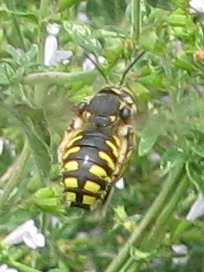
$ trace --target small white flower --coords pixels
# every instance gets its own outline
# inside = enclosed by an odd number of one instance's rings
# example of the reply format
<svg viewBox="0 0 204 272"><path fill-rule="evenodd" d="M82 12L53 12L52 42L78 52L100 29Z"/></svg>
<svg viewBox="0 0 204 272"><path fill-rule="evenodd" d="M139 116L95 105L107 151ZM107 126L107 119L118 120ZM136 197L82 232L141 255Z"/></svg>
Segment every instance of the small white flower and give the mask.
<svg viewBox="0 0 204 272"><path fill-rule="evenodd" d="M188 250L187 246L186 246L182 244L176 244L172 246L173 251L178 254L183 255L183 254L187 254Z"/></svg>
<svg viewBox="0 0 204 272"><path fill-rule="evenodd" d="M65 66L66 65L70 63L70 61L69 59L73 56L73 52L69 50L57 50L56 59L57 63L58 63L62 62Z"/></svg>
<svg viewBox="0 0 204 272"><path fill-rule="evenodd" d="M187 263L189 257L187 255L188 251L188 250L187 246L186 246L182 244L177 244L176 246L176 244L172 246L172 250L179 255L186 255L186 256L178 257L174 257L172 260L172 262L176 265L183 265Z"/></svg>
<svg viewBox="0 0 204 272"><path fill-rule="evenodd" d="M190 221L194 221L200 217L204 215L204 196L200 194L196 200L191 207L186 217L186 219ZM177 265L183 265L187 263L189 257L188 256L188 248L184 244L181 244L177 245L173 245L172 248L173 251L178 254L187 255L182 257L173 258L173 263Z"/></svg>
<svg viewBox="0 0 204 272"><path fill-rule="evenodd" d="M2 137L0 137L0 156L3 152L4 146L4 138Z"/></svg>
<svg viewBox="0 0 204 272"><path fill-rule="evenodd" d="M59 217L55 216L51 216L51 219L50 217L52 227L56 227L60 222L60 221Z"/></svg>
<svg viewBox="0 0 204 272"><path fill-rule="evenodd" d="M204 13L204 0L191 0L189 3L190 6L193 10L194 11L198 13Z"/></svg>
<svg viewBox="0 0 204 272"><path fill-rule="evenodd" d="M23 242L30 248L35 249L40 248L45 246L45 238L43 234L39 233L37 233L33 234L28 232L24 234L23 238Z"/></svg>
<svg viewBox="0 0 204 272"><path fill-rule="evenodd" d="M64 64L68 64L69 63L69 59L73 56L73 52L68 50L58 50L59 46L58 40L57 35L58 37L60 27L56 24L48 24L46 29L47 29L48 34L46 38L45 37L44 50L44 64L48 66L55 66L60 63L63 62Z"/></svg>
<svg viewBox="0 0 204 272"><path fill-rule="evenodd" d="M123 178L120 178L115 185L118 189L124 189L125 187L125 183Z"/></svg>
<svg viewBox="0 0 204 272"><path fill-rule="evenodd" d="M172 258L172 260L173 264L178 266L182 266L186 264L189 258L188 256L183 256L185 257L176 257Z"/></svg>
<svg viewBox="0 0 204 272"><path fill-rule="evenodd" d="M200 217L204 215L204 196L202 196L201 193L191 207L187 215L186 219L190 221L194 221Z"/></svg>
<svg viewBox="0 0 204 272"><path fill-rule="evenodd" d="M56 65L56 56L58 48L58 40L56 36L58 35L60 29L58 24L48 24L46 28L48 34L45 40L44 47L44 61L45 65L49 65L48 66L52 65Z"/></svg>
<svg viewBox="0 0 204 272"><path fill-rule="evenodd" d="M3 155L1 154L5 151L3 150L8 148L11 153L11 155L13 158L16 154L15 153L15 148L13 144L11 144L11 142L7 139L3 137L0 137L0 155Z"/></svg>
<svg viewBox="0 0 204 272"><path fill-rule="evenodd" d="M90 23L90 21L86 14L87 13L82 12L78 12L77 16L77 20L83 23L88 24Z"/></svg>
<svg viewBox="0 0 204 272"><path fill-rule="evenodd" d="M58 24L54 23L52 24L48 24L46 27L46 31L47 29L48 34L56 36L59 34L60 26Z"/></svg>
<svg viewBox="0 0 204 272"><path fill-rule="evenodd" d="M2 244L7 245L11 245L16 244L25 243L29 248L36 249L40 247L44 247L45 245L45 239L44 235L39 232L37 226L36 228L35 223L33 220L29 220L19 226L15 229L3 239Z"/></svg>
<svg viewBox="0 0 204 272"><path fill-rule="evenodd" d="M152 162L156 163L161 162L161 157L158 153L154 152L153 152L149 154L149 160Z"/></svg>
<svg viewBox="0 0 204 272"><path fill-rule="evenodd" d="M83 65L83 71L90 71L95 69L95 64L89 59L91 58L94 62L103 63L105 62L105 58L103 56L99 56L96 58L93 54L89 54L89 58L86 58L85 61L84 60L82 67Z"/></svg>
<svg viewBox="0 0 204 272"><path fill-rule="evenodd" d="M0 272L18 272L16 269L10 268L5 264L4 264L0 266Z"/></svg>
<svg viewBox="0 0 204 272"><path fill-rule="evenodd" d="M44 47L44 64L48 66L56 65L57 63L56 58L57 58L56 56L58 48L58 42L57 38L53 35L48 35L45 40Z"/></svg>

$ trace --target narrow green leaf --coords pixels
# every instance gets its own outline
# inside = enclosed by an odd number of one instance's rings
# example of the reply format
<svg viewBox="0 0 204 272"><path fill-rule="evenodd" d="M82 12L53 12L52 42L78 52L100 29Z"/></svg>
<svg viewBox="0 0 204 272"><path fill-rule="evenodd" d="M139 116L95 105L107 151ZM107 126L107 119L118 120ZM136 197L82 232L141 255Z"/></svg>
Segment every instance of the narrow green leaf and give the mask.
<svg viewBox="0 0 204 272"><path fill-rule="evenodd" d="M180 53L175 60L174 63L175 66L181 68L190 72L194 72L198 69L193 64L192 58L188 57L184 52L182 53Z"/></svg>
<svg viewBox="0 0 204 272"><path fill-rule="evenodd" d="M129 84L127 84L131 86L130 87L134 92L135 96L141 101L149 101L151 97L151 94L149 90L142 84L138 82L133 82L132 84L132 82Z"/></svg>
<svg viewBox="0 0 204 272"><path fill-rule="evenodd" d="M58 6L58 10L61 11L63 11L69 8L74 4L75 4L81 0L59 0Z"/></svg>
<svg viewBox="0 0 204 272"><path fill-rule="evenodd" d="M144 50L149 51L154 51L158 38L155 32L153 31L149 32L146 32L142 33L140 40L140 44L143 49L144 47Z"/></svg>
<svg viewBox="0 0 204 272"><path fill-rule="evenodd" d="M164 79L161 74L158 73L154 71L155 72L153 72L149 75L144 76L139 78L138 81L143 84L152 87L150 88L154 87L159 88L163 88L165 87L164 80Z"/></svg>
<svg viewBox="0 0 204 272"><path fill-rule="evenodd" d="M25 54L28 60L31 61L32 60L37 56L38 52L38 45L36 44L32 44L29 51L26 53Z"/></svg>
<svg viewBox="0 0 204 272"><path fill-rule="evenodd" d="M137 261L146 260L146 261L151 258L151 254L153 253L141 251L131 246L130 249L130 254L134 259L135 260Z"/></svg>
<svg viewBox="0 0 204 272"><path fill-rule="evenodd" d="M191 226L192 228L193 223L191 221L187 220L182 220L176 228L173 234L173 237L178 237L182 235L182 233L189 229Z"/></svg>
<svg viewBox="0 0 204 272"><path fill-rule="evenodd" d="M7 50L7 51L11 56L13 59L19 59L19 54L16 49L17 48L12 47L14 46L8 45Z"/></svg>

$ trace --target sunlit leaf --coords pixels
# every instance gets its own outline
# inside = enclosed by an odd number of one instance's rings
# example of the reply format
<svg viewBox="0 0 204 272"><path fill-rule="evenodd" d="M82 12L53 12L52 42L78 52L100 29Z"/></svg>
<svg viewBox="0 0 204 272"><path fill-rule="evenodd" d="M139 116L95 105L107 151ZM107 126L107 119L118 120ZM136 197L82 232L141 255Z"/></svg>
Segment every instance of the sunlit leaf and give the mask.
<svg viewBox="0 0 204 272"><path fill-rule="evenodd" d="M142 33L141 38L141 42L140 40L141 45L145 50L150 51L154 51L158 38L155 32L153 31L150 32L146 32Z"/></svg>
<svg viewBox="0 0 204 272"><path fill-rule="evenodd" d="M141 251L133 247L131 247L130 250L130 254L134 259L138 261L143 260L149 260L147 259L151 258L151 254L153 253Z"/></svg>
<svg viewBox="0 0 204 272"><path fill-rule="evenodd" d="M92 28L86 25L82 24L72 23L67 21L63 23L64 28L70 36L71 39L78 45L85 49L89 52L95 53L99 54L101 51L101 45L97 39L96 38L96 34Z"/></svg>
<svg viewBox="0 0 204 272"><path fill-rule="evenodd" d="M163 154L161 163L162 175L166 175L170 171L179 164L186 161L186 157L185 153L181 150L177 149L171 149L169 150L168 150Z"/></svg>
<svg viewBox="0 0 204 272"><path fill-rule="evenodd" d="M200 160L194 161L190 161L186 163L186 172L188 176L188 177L191 181L202 194L204 194L204 162L201 158Z"/></svg>
<svg viewBox="0 0 204 272"><path fill-rule="evenodd" d="M146 101L150 100L151 96L151 93L150 92L145 86L138 82L133 82L135 83L130 82L132 83L128 84L134 92L136 96L141 101Z"/></svg>
<svg viewBox="0 0 204 272"><path fill-rule="evenodd" d="M75 4L81 0L59 0L58 7L59 11L61 11L65 10L69 8L74 4Z"/></svg>

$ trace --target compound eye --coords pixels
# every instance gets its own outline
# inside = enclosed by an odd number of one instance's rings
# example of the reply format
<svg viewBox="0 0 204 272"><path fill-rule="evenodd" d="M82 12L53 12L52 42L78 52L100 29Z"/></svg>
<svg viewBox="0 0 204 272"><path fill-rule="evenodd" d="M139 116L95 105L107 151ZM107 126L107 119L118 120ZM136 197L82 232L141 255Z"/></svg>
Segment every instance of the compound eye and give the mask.
<svg viewBox="0 0 204 272"><path fill-rule="evenodd" d="M85 109L87 105L87 103L85 102L81 102L78 106L79 113L82 113Z"/></svg>
<svg viewBox="0 0 204 272"><path fill-rule="evenodd" d="M123 108L121 111L121 117L123 118L127 118L131 116L131 110L128 108Z"/></svg>

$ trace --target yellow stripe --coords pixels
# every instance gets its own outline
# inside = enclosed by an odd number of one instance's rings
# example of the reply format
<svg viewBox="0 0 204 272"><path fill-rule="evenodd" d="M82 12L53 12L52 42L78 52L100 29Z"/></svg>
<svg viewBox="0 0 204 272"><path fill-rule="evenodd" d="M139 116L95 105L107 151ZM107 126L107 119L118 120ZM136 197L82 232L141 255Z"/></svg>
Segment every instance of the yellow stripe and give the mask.
<svg viewBox="0 0 204 272"><path fill-rule="evenodd" d="M113 87L112 89L111 87L111 91L115 93L116 94L120 95L121 93L121 89L118 89Z"/></svg>
<svg viewBox="0 0 204 272"><path fill-rule="evenodd" d="M106 143L112 150L115 157L118 157L119 155L117 147L111 142L108 140L107 139Z"/></svg>
<svg viewBox="0 0 204 272"><path fill-rule="evenodd" d="M111 114L110 119L112 123L116 121L117 117L118 116L112 115Z"/></svg>
<svg viewBox="0 0 204 272"><path fill-rule="evenodd" d="M99 192L99 191L101 188L101 186L94 182L90 180L87 180L85 184L84 189L85 189L91 192L95 193Z"/></svg>
<svg viewBox="0 0 204 272"><path fill-rule="evenodd" d="M85 195L84 194L82 203L88 205L93 205L96 200L96 197L92 196L89 196Z"/></svg>
<svg viewBox="0 0 204 272"><path fill-rule="evenodd" d="M121 141L120 143L120 138L114 135L113 137L116 142L117 146L120 147Z"/></svg>
<svg viewBox="0 0 204 272"><path fill-rule="evenodd" d="M133 152L133 150L130 150L127 154L127 155L126 159L129 160L130 159Z"/></svg>
<svg viewBox="0 0 204 272"><path fill-rule="evenodd" d="M121 101L119 108L120 110L126 107L127 105L127 103L123 101Z"/></svg>
<svg viewBox="0 0 204 272"><path fill-rule="evenodd" d="M87 111L85 114L85 117L88 119L90 119L91 115L91 113Z"/></svg>
<svg viewBox="0 0 204 272"><path fill-rule="evenodd" d="M80 169L79 168L79 163L76 161L68 161L64 166L63 168L68 171L72 171Z"/></svg>
<svg viewBox="0 0 204 272"><path fill-rule="evenodd" d="M66 195L66 200L68 201L75 202L76 200L76 193L72 192L68 192Z"/></svg>
<svg viewBox="0 0 204 272"><path fill-rule="evenodd" d="M66 147L67 148L73 145L73 143L81 139L82 137L83 139L83 135L78 135L80 136L77 136L71 139L68 143Z"/></svg>
<svg viewBox="0 0 204 272"><path fill-rule="evenodd" d="M77 153L81 148L79 146L75 146L77 147L74 147L65 152L65 153L62 158L63 160L67 159L70 155L70 154Z"/></svg>
<svg viewBox="0 0 204 272"><path fill-rule="evenodd" d="M113 161L110 156L106 153L102 151L99 151L99 154L98 154L100 158L107 162L108 166L113 170L115 169L115 165Z"/></svg>
<svg viewBox="0 0 204 272"><path fill-rule="evenodd" d="M102 167L97 165L94 165L90 167L89 171L92 175L93 174L98 177L108 182L112 182L111 181L110 177L108 177L106 172Z"/></svg>
<svg viewBox="0 0 204 272"><path fill-rule="evenodd" d="M64 183L67 188L77 188L78 186L77 178L68 177L64 179Z"/></svg>

